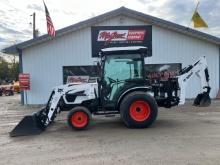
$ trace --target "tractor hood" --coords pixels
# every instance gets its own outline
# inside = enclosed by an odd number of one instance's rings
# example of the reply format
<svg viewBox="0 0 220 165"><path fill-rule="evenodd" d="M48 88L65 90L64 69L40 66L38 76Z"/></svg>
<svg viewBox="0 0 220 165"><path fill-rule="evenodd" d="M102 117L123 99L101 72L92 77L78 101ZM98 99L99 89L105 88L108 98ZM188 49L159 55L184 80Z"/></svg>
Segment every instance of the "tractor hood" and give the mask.
<svg viewBox="0 0 220 165"><path fill-rule="evenodd" d="M96 82L94 83L72 83L58 86L53 89L53 91L55 91L61 95L62 95L64 99L67 104L78 104L85 100L95 99L98 93L98 83ZM71 96L70 95L75 97L74 102L71 101L71 102L66 99L69 96L67 95Z"/></svg>

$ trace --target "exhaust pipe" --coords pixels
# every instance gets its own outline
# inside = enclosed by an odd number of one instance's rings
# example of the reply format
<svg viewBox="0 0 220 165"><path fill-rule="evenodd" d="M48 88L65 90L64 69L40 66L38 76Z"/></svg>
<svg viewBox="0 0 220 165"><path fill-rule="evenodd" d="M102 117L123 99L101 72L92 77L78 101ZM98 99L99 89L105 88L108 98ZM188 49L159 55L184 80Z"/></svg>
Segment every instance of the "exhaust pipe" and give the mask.
<svg viewBox="0 0 220 165"><path fill-rule="evenodd" d="M10 134L10 137L24 136L33 135L37 135L44 131L46 127L43 123L45 117L43 115L43 111L44 113L46 109L43 109L39 111L38 112L33 114L34 115L25 116L15 127L9 134Z"/></svg>

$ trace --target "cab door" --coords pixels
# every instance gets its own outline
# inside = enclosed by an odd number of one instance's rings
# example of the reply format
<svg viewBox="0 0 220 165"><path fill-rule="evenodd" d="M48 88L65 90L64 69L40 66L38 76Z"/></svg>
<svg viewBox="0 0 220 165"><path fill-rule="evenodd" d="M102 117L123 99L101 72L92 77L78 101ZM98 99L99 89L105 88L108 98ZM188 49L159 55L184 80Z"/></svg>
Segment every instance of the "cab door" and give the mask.
<svg viewBox="0 0 220 165"><path fill-rule="evenodd" d="M136 86L143 85L143 83L138 83L139 81L143 82L144 77L143 76L143 59L142 59L140 54L123 54L121 55L110 55L106 56L104 63L101 84L101 95L102 105L108 110L114 110L114 108L121 93L128 89Z"/></svg>

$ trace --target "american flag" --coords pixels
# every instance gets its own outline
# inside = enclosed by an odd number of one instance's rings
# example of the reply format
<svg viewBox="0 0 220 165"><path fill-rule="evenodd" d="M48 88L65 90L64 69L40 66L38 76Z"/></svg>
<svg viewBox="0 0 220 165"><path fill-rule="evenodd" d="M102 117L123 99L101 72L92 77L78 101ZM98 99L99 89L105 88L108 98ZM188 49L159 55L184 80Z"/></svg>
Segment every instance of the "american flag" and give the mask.
<svg viewBox="0 0 220 165"><path fill-rule="evenodd" d="M46 5L44 1L43 1L45 9L46 16L47 26L47 30L49 35L53 37L55 37L56 34L55 29L53 25L53 23L50 17L50 15Z"/></svg>

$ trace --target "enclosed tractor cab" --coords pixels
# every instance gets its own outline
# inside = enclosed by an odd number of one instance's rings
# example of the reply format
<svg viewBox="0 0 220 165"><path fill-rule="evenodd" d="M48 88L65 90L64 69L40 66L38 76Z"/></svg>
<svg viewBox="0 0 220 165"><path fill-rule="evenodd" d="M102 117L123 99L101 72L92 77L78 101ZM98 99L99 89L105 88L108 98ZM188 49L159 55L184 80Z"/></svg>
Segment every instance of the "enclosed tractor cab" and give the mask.
<svg viewBox="0 0 220 165"><path fill-rule="evenodd" d="M26 116L12 131L9 135L13 136L17 136L34 134L38 134L44 130L55 118L57 114L63 111L69 111L67 119L69 126L75 129L83 129L87 127L93 115L101 115L120 114L122 120L128 128L145 128L151 125L156 119L158 111L158 106L168 108L185 103L185 87L189 79L195 74L199 76L202 83L203 92L198 95L194 103L196 106L209 106L211 102L209 95L210 89L208 83L209 79L206 60L204 56L193 65L184 69L180 75L173 78L170 78L166 81L159 81L150 82L146 77L144 67L144 59L148 56L147 47L118 47L116 48L104 48L100 53L100 63L98 63L99 77L96 82L86 83L83 84L77 83L68 84L55 87L52 92L47 104L45 108L30 116Z"/></svg>
<svg viewBox="0 0 220 165"><path fill-rule="evenodd" d="M150 125L156 118L157 114L157 104L153 96L149 82L146 78L144 67L144 58L148 56L146 47L137 47L125 48L107 48L102 50L101 55L101 78L99 82L99 92L101 109L102 113L120 113L121 117L125 124L129 127L146 127Z"/></svg>

